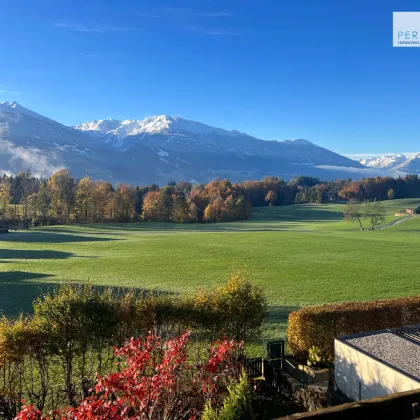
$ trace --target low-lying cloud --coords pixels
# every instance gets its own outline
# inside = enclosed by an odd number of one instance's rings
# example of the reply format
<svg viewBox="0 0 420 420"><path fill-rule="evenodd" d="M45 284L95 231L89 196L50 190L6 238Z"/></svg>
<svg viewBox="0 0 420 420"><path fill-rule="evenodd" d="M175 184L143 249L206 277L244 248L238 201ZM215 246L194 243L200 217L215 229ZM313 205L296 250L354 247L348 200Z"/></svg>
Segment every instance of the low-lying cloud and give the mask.
<svg viewBox="0 0 420 420"><path fill-rule="evenodd" d="M317 165L316 168L327 170L335 171L346 172L350 174L356 174L360 177L388 176L395 177L402 176L406 176L407 174L403 172L391 169L385 169L387 168L381 169L365 167L367 168L346 167L327 165Z"/></svg>
<svg viewBox="0 0 420 420"><path fill-rule="evenodd" d="M65 165L51 162L45 152L37 148L31 147L22 147L16 146L11 142L7 140L0 140L0 158L6 154L6 159L9 158L8 162L8 166L16 172L30 170L34 176L48 176L60 169L62 169ZM8 172L4 168L2 172Z"/></svg>

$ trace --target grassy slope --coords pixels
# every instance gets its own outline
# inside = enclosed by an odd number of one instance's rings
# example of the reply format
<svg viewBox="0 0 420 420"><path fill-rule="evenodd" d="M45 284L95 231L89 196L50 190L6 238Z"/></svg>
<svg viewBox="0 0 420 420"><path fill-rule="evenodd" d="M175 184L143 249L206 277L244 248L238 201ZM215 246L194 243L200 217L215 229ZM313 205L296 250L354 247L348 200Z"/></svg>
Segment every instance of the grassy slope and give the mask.
<svg viewBox="0 0 420 420"><path fill-rule="evenodd" d="M264 287L269 298L271 317L265 329L265 337L277 338L281 335L288 309L309 304L350 300L362 300L419 294L418 278L420 243L420 216L384 230L360 232L357 227L342 220L343 205L307 205L257 209L252 220L248 222L211 225L169 225L147 223L116 225L64 226L37 229L27 233L19 232L0 236L0 308L8 315L13 315L22 310L29 311L33 299L43 290L60 281L89 282L100 285L124 286L190 293L200 287L208 287L224 279L232 268L245 268L254 281ZM394 220L394 210L420 205L420 199L387 201L388 221Z"/></svg>

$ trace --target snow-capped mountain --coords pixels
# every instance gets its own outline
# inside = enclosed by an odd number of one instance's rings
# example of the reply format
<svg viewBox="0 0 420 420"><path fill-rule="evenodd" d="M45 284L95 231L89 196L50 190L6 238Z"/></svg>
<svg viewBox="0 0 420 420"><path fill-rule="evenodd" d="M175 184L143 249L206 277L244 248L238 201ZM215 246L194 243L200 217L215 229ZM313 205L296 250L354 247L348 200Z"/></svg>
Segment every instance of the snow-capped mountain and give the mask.
<svg viewBox="0 0 420 420"><path fill-rule="evenodd" d="M230 131L177 117L163 115L144 119L119 121L114 119L90 121L74 127L68 127L14 103L0 103L0 171L13 172L30 169L37 174L47 175L58 168L67 167L78 177L88 174L97 179L106 179L112 182L147 183L153 182L164 183L173 180L186 180L202 182L219 177L227 177L233 180L258 179L268 175L279 176L288 179L297 175L310 175L328 179L351 176L355 178L363 176L363 166L357 162L320 147L306 140L265 141L234 130Z"/></svg>
<svg viewBox="0 0 420 420"><path fill-rule="evenodd" d="M360 163L365 166L380 169L389 169L394 168L402 164L408 160L408 157L401 154L392 154L394 155L381 156L379 157L367 158L360 160Z"/></svg>
<svg viewBox="0 0 420 420"><path fill-rule="evenodd" d="M1 102L0 105L0 114L4 113L8 113L13 114L17 116L20 114L28 115L39 119L44 119L46 118L22 106L16 102L15 101L13 102Z"/></svg>
<svg viewBox="0 0 420 420"><path fill-rule="evenodd" d="M0 106L0 171L15 173L29 169L36 175L48 176L53 172L64 167L71 168L77 176L83 176L87 171L96 177L104 178L109 177L111 173L107 168L107 161L112 162L113 149L97 143L92 137L34 112L14 102L2 102Z"/></svg>
<svg viewBox="0 0 420 420"><path fill-rule="evenodd" d="M323 165L360 166L351 160L319 147L308 141L303 139L280 141L264 141L235 130L230 131L177 117L172 117L165 115L161 115L140 120L127 120L120 122L118 127L105 131L104 127L112 121L112 126L119 121L115 120L106 120L87 122L75 127L77 129L93 135L102 134L105 141L112 144L117 148L123 151L131 150L139 145L146 146L155 150L161 156L170 156L170 153L190 153L194 151L198 153L204 153L231 154L237 158L248 159L252 157L276 158L297 163L316 165Z"/></svg>
<svg viewBox="0 0 420 420"><path fill-rule="evenodd" d="M75 129L86 132L92 135L105 135L116 129L121 125L121 121L110 118L105 120L96 120L84 123L76 126Z"/></svg>
<svg viewBox="0 0 420 420"><path fill-rule="evenodd" d="M420 153L418 153L408 158L402 163L396 167L397 170L403 172L407 173L416 174L420 173Z"/></svg>
<svg viewBox="0 0 420 420"><path fill-rule="evenodd" d="M247 135L234 131L230 131L219 129L197 122L191 121L178 117L171 117L164 114L159 116L148 117L143 120L128 120L120 121L112 119L91 121L76 126L75 128L79 130L84 131L90 134L98 134L114 136L121 140L129 136L134 136L142 134L175 134L190 133L198 135L209 135L214 134L234 137L239 135L243 136Z"/></svg>

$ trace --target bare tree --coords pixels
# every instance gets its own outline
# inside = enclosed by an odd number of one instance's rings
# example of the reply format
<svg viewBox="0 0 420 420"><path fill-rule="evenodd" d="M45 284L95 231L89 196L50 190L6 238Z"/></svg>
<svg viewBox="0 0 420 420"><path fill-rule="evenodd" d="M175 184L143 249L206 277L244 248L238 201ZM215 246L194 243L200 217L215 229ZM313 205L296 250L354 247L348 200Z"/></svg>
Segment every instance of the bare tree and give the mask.
<svg viewBox="0 0 420 420"><path fill-rule="evenodd" d="M350 200L346 206L346 207L343 214L344 215L344 219L351 222L358 222L361 230L363 231L364 229L362 222L364 215L359 203L358 202L354 200Z"/></svg>
<svg viewBox="0 0 420 420"><path fill-rule="evenodd" d="M364 212L364 216L369 222L369 229L374 230L377 225L385 220L385 209L381 201L375 201L366 202Z"/></svg>

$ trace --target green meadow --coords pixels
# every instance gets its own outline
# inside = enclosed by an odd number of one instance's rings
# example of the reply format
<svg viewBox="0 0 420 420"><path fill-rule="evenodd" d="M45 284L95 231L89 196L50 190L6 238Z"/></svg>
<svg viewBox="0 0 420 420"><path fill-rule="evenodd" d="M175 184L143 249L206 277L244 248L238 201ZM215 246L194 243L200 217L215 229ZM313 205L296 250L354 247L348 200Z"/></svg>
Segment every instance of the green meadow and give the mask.
<svg viewBox="0 0 420 420"><path fill-rule="evenodd" d="M184 225L149 223L56 226L39 228L0 235L0 309L6 316L16 316L20 311L29 312L34 298L61 282L90 283L100 286L125 287L181 293L190 293L200 288L207 288L224 281L232 269L244 269L252 280L264 288L270 303L270 318L264 328L264 339L274 339L283 336L288 312L305 305L352 300L367 300L420 294L419 286L420 252L420 216L377 231L359 231L357 225L343 221L344 204L327 204L257 208L250 221L208 225ZM386 224L395 220L394 211L420 205L420 199L386 201L387 215Z"/></svg>

